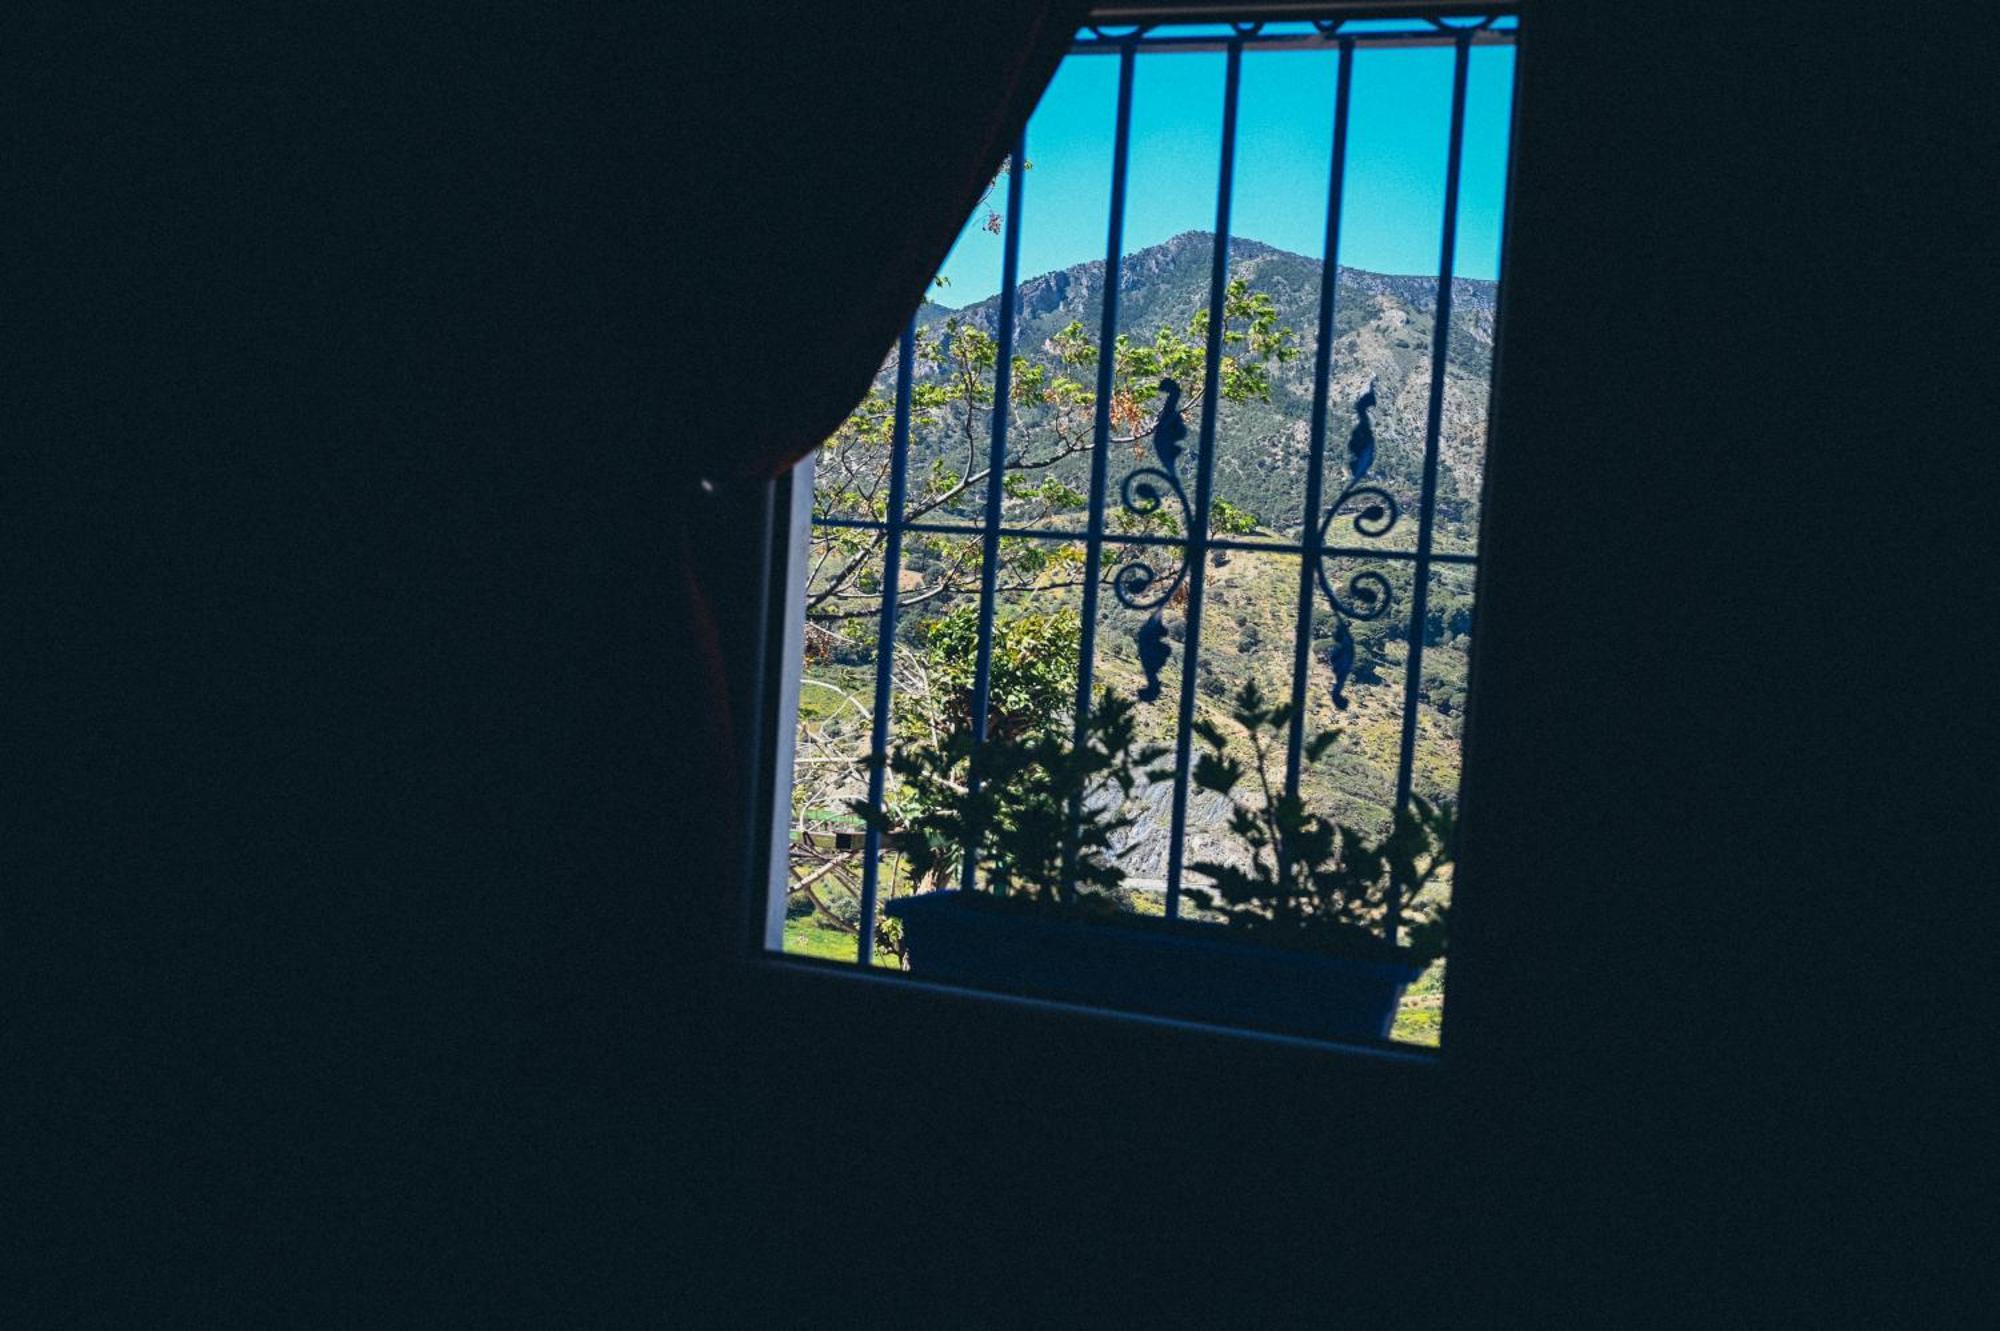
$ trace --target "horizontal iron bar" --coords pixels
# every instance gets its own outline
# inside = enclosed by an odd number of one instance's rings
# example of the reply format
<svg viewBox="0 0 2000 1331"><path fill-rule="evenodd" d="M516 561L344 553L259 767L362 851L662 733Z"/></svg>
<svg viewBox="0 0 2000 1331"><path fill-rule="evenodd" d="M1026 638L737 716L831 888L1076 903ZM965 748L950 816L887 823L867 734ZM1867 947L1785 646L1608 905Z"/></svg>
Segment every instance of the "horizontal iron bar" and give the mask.
<svg viewBox="0 0 2000 1331"><path fill-rule="evenodd" d="M1312 548L1301 544L1265 541L1248 541L1211 537L1204 542L1205 548L1244 552L1261 552L1300 555ZM1319 547L1322 556L1415 561L1417 552L1358 547L1327 545ZM1081 531L1001 527L998 534L1006 537L1061 542L1089 542L1089 533ZM1141 534L1105 535L1103 544L1157 547L1185 547L1191 544L1186 538ZM979 536L986 532L984 525L913 522L900 525L900 530L937 534ZM813 526L874 531L890 531L888 523L870 520L814 517ZM1469 565L1477 563L1475 555L1432 552L1431 561Z"/></svg>
<svg viewBox="0 0 2000 1331"><path fill-rule="evenodd" d="M1138 23L1202 24L1323 20L1357 21L1514 16L1519 6L1506 0L1480 4L1470 0L1248 0L1135 0L1131 3L1100 4L1092 7L1089 22L1096 26Z"/></svg>
<svg viewBox="0 0 2000 1331"><path fill-rule="evenodd" d="M1235 38L1198 34L1166 35L1139 34L1074 41L1069 52L1073 55L1115 54L1129 46L1141 51L1173 51L1183 53L1223 53L1233 44L1252 51L1292 50L1336 51L1341 40L1352 40L1359 46L1388 49L1454 47L1463 38L1475 46L1505 47L1515 45L1518 34L1515 30L1482 29L1468 34L1447 28L1403 31L1366 31L1336 35L1331 32L1283 33Z"/></svg>

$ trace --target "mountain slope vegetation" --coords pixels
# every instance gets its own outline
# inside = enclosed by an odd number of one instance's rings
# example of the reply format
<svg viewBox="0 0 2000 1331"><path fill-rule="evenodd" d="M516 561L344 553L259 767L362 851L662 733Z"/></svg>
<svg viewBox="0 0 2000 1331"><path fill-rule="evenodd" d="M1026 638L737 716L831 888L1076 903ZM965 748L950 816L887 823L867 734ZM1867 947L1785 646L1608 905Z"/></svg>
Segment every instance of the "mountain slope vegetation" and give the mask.
<svg viewBox="0 0 2000 1331"><path fill-rule="evenodd" d="M1092 261L1020 283L1001 520L1008 529L1051 532L1050 539L1003 538L997 575L996 686L1030 710L1061 711L1076 668L1083 546L1063 536L1086 528L1104 265ZM1248 542L1296 543L1319 529L1305 512L1322 264L1243 237L1230 241L1231 303L1215 423L1214 527ZM1133 470L1158 466L1159 379L1171 368L1186 397L1200 398L1214 238L1194 231L1123 258L1106 500L1107 531L1094 662L1095 681L1132 696L1145 681L1133 635L1151 611L1124 607L1108 582L1122 565L1142 559L1169 580L1181 557L1171 548L1119 544L1124 532L1181 533L1175 500L1150 519L1125 511L1119 485ZM1352 477L1347 448L1357 400L1372 389L1375 456L1369 479L1393 496L1401 520L1377 540L1356 534L1353 506L1326 529L1329 544L1365 551L1416 549L1437 282L1341 268L1337 275L1322 484L1329 503ZM802 821L834 819L865 787L886 542L864 526L814 528L795 803ZM1336 820L1382 827L1393 799L1402 725L1412 586L1409 563L1344 556L1327 560L1327 577L1345 596L1355 575L1372 570L1387 579L1392 603L1379 619L1351 622L1357 655L1345 710L1335 707L1328 656L1337 621L1317 587L1311 596L1307 726L1342 730L1342 739L1301 781L1307 801ZM927 523L977 526L983 519L996 382L999 297L955 309L928 303L918 313L906 514ZM913 530L902 541L891 738L917 735L965 706L981 544L978 534ZM1195 712L1227 727L1225 699L1252 678L1271 696L1289 696L1299 613L1300 559L1291 553L1237 550L1210 553ZM1493 282L1455 281L1440 432L1433 550L1470 556L1476 545L1496 293ZM1428 798L1455 797L1473 607L1470 566L1434 565L1416 710L1413 787ZM815 516L877 523L886 517L896 364L892 354L865 400L820 453ZM1170 785L1146 788L1123 863L1137 880L1165 874ZM1171 743L1186 648L1184 592L1161 608L1173 652L1158 699L1140 709L1147 738ZM1221 802L1191 793L1188 860L1230 857ZM1185 409L1186 434L1175 471L1193 497L1205 402ZM841 911L815 909L820 928Z"/></svg>

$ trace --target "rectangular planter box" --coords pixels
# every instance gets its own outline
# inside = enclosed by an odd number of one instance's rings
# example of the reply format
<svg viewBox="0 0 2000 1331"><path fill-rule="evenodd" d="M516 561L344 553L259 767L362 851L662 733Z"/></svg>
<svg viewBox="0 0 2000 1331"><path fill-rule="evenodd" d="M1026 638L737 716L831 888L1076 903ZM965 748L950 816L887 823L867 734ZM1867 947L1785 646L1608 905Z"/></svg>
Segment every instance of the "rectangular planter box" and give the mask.
<svg viewBox="0 0 2000 1331"><path fill-rule="evenodd" d="M954 890L890 900L883 909L902 921L911 973L922 979L1137 1012L1326 1039L1385 1039L1403 992L1424 967L1403 962L1358 960L1258 944L1219 924L1189 924L1172 931L966 905Z"/></svg>

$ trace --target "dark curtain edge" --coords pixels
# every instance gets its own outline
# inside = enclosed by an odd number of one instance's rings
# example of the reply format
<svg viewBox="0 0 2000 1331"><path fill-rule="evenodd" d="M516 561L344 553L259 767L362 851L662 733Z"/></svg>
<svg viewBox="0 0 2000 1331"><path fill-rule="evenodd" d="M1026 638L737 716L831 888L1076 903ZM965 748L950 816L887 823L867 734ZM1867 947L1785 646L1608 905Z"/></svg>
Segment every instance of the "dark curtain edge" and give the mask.
<svg viewBox="0 0 2000 1331"><path fill-rule="evenodd" d="M729 474L699 488L696 504L728 504L740 514L752 508L751 495L771 484L834 432L866 392L886 348L921 301L985 185L994 177L1068 50L1074 32L1090 11L1077 0L1053 0L1036 8L1012 57L1004 96L978 125L953 189L903 233L873 286L874 296L848 324L825 337L826 355L852 363L839 367L824 401L801 405L789 429L766 436L761 453L735 460ZM710 566L703 543L695 541L688 516L678 543L678 591L706 704L706 769L713 777L721 828L716 843L733 848L744 844L745 790L755 774L744 767L760 759L741 750L749 718L736 712L736 697L746 707L762 706L761 688L732 693L731 680L754 668L749 645L756 630L732 636L724 632L727 571ZM740 866L718 865L715 880L731 898L741 882ZM726 931L736 917L724 899L716 917Z"/></svg>

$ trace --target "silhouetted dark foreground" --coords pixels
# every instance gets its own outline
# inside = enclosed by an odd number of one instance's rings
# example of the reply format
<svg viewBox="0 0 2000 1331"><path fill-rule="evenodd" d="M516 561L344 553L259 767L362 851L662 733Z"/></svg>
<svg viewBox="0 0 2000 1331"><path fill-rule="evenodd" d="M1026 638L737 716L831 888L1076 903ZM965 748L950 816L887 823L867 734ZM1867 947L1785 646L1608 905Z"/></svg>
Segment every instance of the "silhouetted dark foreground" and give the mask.
<svg viewBox="0 0 2000 1331"><path fill-rule="evenodd" d="M1317 1313L1456 1300L1491 1318L1687 1321L1898 1310L1948 1289L1955 1253L1917 1228L1961 1187L1933 1149L1963 1094L1904 1077L1909 1054L1949 1070L1960 1047L1910 996L1953 969L1966 817L1935 796L1968 788L1967 698L1928 704L1979 612L1951 606L1979 566L1951 547L1978 435L1948 398L1970 299L1941 204L1968 178L1949 34L1913 21L1878 45L1801 6L1649 12L1554 0L1528 5L1460 875L1463 916L1443 1067L1410 1068L729 968L761 510L757 478L831 428L860 392L1054 61L1077 8L950 6L895 32L854 4L785 19L640 6L581 14L525 6L58 15L10 24L6 419L9 643L7 1120L22 1271L5 1282L13 1322L324 1322L752 1318L786 1293L885 1320L947 1288L1010 1320L1079 1275L1100 1294L1185 1273L1244 1319L1306 1297ZM800 316L783 393L748 383L730 321L781 291ZM1870 620L1887 604L1914 627L1888 640Z"/></svg>

